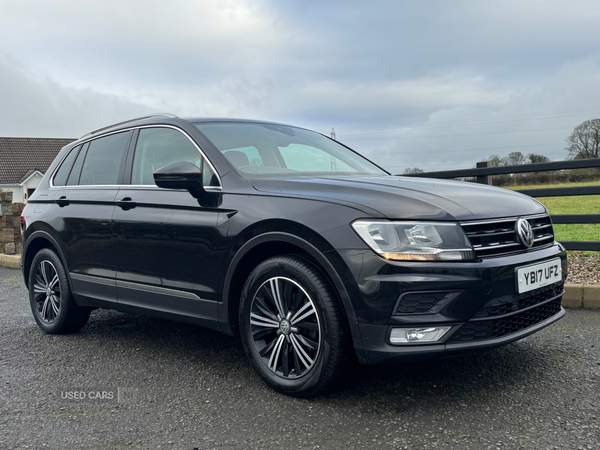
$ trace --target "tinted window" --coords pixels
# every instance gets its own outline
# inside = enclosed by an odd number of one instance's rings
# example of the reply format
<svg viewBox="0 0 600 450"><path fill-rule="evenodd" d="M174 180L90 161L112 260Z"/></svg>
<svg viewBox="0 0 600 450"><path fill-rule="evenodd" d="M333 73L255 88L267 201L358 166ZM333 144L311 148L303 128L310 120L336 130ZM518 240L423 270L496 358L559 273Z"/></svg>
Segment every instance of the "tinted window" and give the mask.
<svg viewBox="0 0 600 450"><path fill-rule="evenodd" d="M81 185L116 185L118 181L118 175L123 155L130 137L130 132L124 132L111 135L91 141L82 170L79 183Z"/></svg>
<svg viewBox="0 0 600 450"><path fill-rule="evenodd" d="M319 174L342 175L364 174L383 175L387 173L365 158L337 142L317 133L307 130L283 125L273 124L238 122L203 122L194 124L224 155L242 175L261 176L294 176L315 173Z"/></svg>
<svg viewBox="0 0 600 450"><path fill-rule="evenodd" d="M214 173L197 148L182 132L169 128L148 128L140 130L136 146L133 164L131 185L155 185L153 174L163 167L178 162L191 162L203 171L204 185L209 186L219 186L218 181Z"/></svg>
<svg viewBox="0 0 600 450"><path fill-rule="evenodd" d="M89 143L85 143L79 153L71 171L66 185L71 186L79 184L79 179L87 151L88 147L89 147Z"/></svg>
<svg viewBox="0 0 600 450"><path fill-rule="evenodd" d="M71 150L54 176L53 184L56 186L62 186L66 185L67 180L76 157L81 146Z"/></svg>
<svg viewBox="0 0 600 450"><path fill-rule="evenodd" d="M247 165L260 166L264 166L264 163L256 147L245 147L241 148L226 150L222 152L230 162L237 168Z"/></svg>
<svg viewBox="0 0 600 450"><path fill-rule="evenodd" d="M287 168L297 171L334 172L352 172L353 168L339 159L328 153L315 147L299 144L292 144L285 147L278 147Z"/></svg>

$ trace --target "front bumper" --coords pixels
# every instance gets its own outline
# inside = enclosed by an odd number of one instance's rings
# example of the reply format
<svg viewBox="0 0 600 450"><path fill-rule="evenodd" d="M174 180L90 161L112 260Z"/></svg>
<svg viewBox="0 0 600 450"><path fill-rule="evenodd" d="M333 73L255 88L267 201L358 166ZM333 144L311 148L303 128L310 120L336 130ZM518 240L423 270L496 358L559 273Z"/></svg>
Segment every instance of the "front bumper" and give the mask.
<svg viewBox="0 0 600 450"><path fill-rule="evenodd" d="M464 342L455 342L428 344L395 345L389 344L389 335L392 327L377 325L359 324L361 334L363 342L363 354L367 364L378 364L397 363L421 360L436 357L445 357L465 355L493 349L521 339L536 332L557 321L565 315L565 311L561 306L559 312L554 315L531 326L500 337Z"/></svg>
<svg viewBox="0 0 600 450"><path fill-rule="evenodd" d="M356 350L361 362L371 364L391 363L472 353L502 346L534 333L560 319L566 313L561 306L564 279L567 275L566 251L556 243L548 247L527 252L482 259L476 262L460 263L419 263L391 262L383 260L371 252L350 253L345 257L357 283L357 294L353 300L362 346ZM563 281L522 294L517 293L516 269L520 267L557 258L561 259ZM429 327L452 326L451 330L436 343L391 344L390 339L391 329L402 327ZM405 302L407 294L413 295Z"/></svg>

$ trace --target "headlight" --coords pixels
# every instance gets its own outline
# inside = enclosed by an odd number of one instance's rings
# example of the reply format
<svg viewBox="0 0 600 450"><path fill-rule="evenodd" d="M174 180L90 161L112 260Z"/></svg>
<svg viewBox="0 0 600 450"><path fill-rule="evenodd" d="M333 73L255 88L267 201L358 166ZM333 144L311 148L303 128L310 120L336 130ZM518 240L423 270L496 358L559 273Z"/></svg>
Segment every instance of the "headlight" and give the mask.
<svg viewBox="0 0 600 450"><path fill-rule="evenodd" d="M352 223L352 227L368 246L384 258L394 260L449 261L475 260L475 254L471 245L463 231L457 223L439 222L397 222L378 220L360 220Z"/></svg>

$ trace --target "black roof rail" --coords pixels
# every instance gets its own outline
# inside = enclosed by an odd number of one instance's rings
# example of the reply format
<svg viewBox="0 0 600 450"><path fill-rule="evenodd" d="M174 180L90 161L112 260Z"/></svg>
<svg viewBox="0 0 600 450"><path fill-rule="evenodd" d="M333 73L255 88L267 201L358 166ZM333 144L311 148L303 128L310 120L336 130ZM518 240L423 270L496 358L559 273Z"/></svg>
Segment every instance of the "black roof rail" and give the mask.
<svg viewBox="0 0 600 450"><path fill-rule="evenodd" d="M96 134L100 132L111 128L140 120L153 118L160 117L174 118L178 118L178 116L170 113L156 113L154 114L137 117L124 121L97 129L90 132L80 137L80 139Z"/></svg>

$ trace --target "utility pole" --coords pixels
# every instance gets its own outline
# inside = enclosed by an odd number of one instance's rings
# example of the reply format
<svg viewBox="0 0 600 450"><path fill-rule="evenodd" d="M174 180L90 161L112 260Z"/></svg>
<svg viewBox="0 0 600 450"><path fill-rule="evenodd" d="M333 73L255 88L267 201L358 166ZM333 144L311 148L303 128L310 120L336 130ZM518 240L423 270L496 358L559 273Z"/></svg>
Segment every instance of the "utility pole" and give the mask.
<svg viewBox="0 0 600 450"><path fill-rule="evenodd" d="M336 172L337 170L336 160L334 156L332 154L330 157L330 167L332 172ZM332 126L331 134L331 138L334 140L336 140L336 136L334 128Z"/></svg>

